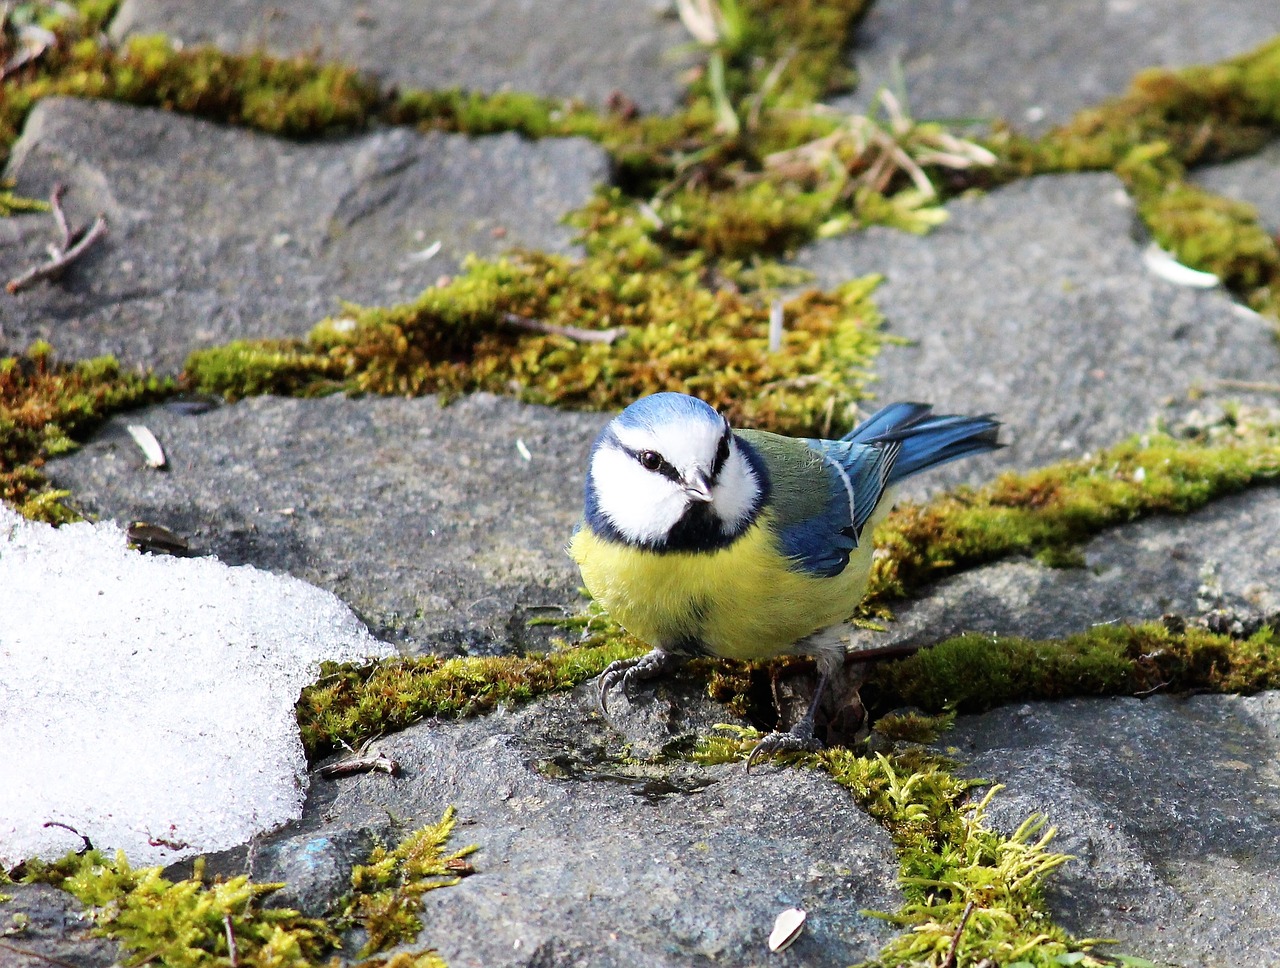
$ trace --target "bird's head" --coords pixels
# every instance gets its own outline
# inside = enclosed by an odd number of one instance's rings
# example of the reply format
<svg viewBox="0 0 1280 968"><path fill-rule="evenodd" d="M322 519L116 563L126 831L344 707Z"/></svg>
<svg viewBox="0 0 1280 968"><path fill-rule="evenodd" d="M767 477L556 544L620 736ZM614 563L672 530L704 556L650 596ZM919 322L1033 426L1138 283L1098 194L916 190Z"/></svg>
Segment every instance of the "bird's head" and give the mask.
<svg viewBox="0 0 1280 968"><path fill-rule="evenodd" d="M708 404L684 394L666 392L644 397L629 406L604 429L592 450L586 485L586 521L595 531L626 543L657 550L710 550L728 544L753 522L766 496L767 477L756 453L733 433L727 421Z"/></svg>

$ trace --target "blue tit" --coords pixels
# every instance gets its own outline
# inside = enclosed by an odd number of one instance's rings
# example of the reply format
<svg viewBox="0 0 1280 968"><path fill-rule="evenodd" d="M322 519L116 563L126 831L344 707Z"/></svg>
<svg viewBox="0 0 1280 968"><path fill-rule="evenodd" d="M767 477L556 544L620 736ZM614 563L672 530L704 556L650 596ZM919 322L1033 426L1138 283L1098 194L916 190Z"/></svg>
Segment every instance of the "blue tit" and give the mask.
<svg viewBox="0 0 1280 968"><path fill-rule="evenodd" d="M814 655L821 678L807 712L789 733L772 733L751 753L816 748L815 715L825 687L846 656L839 634L865 594L872 562L872 530L891 508L893 487L907 477L951 460L996 449L999 424L988 416L933 415L929 405L899 402L885 407L840 440L792 438L762 431L734 430L714 408L688 395L664 391L635 401L603 429L591 451L585 486L585 513L568 547L590 594L628 631L653 647L645 656L613 662L598 680L601 707L616 684L629 693L634 682L653 679L691 655L756 661L785 654Z"/></svg>

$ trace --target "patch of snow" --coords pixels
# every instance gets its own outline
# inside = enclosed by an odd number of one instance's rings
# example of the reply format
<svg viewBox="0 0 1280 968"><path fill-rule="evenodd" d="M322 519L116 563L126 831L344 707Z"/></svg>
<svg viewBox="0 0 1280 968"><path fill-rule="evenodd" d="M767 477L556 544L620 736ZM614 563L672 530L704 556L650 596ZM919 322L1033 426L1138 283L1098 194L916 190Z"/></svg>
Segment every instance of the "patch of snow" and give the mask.
<svg viewBox="0 0 1280 968"><path fill-rule="evenodd" d="M316 678L321 660L352 661L391 654L334 595L294 578L205 558L150 557L128 548L124 532L114 523L50 526L32 523L0 504L0 863L9 866L28 856L55 857L81 845L78 837L48 821L70 825L107 850L123 849L133 865L171 862L179 857L230 848L299 816L306 789L305 759L293 713L300 689Z"/></svg>

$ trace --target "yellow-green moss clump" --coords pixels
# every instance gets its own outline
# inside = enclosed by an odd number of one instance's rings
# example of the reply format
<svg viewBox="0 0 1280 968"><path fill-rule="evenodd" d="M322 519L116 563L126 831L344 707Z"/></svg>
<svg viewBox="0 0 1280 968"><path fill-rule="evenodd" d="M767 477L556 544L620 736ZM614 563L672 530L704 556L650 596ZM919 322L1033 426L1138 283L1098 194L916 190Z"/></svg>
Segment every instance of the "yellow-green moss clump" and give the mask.
<svg viewBox="0 0 1280 968"><path fill-rule="evenodd" d="M1044 641L971 634L950 639L901 661L874 666L863 697L872 705L911 703L928 710L955 709L962 712L979 712L1013 701L1096 695L1142 695L1158 691L1181 692L1192 690L1228 693L1248 693L1280 687L1280 637L1268 626L1241 640L1190 626L1176 632L1157 622L1129 626L1101 626L1064 639Z"/></svg>
<svg viewBox="0 0 1280 968"><path fill-rule="evenodd" d="M164 877L160 867L133 869L121 851L112 859L93 849L52 863L33 861L20 865L15 878L28 883L47 883L70 893L84 904L96 934L118 941L125 954L123 965L163 964L169 968L207 968L229 964L250 968L313 968L324 963L337 967L343 932L360 927L368 938L356 958L365 959L394 945L412 942L424 928L417 912L423 892L455 884L471 867L463 859L478 848L471 846L445 853L456 820L450 807L439 822L410 833L395 848L375 847L367 862L353 869L350 891L322 918L309 918L292 909L263 907L261 901L284 885L252 883L246 875L205 881L203 857L196 860L192 877L174 882ZM445 963L434 950L360 962L367 968L445 968Z"/></svg>
<svg viewBox="0 0 1280 968"><path fill-rule="evenodd" d="M854 281L829 294L808 292L785 303L785 329L778 350L768 349L769 305L727 288L714 293L702 286L698 264L681 271L628 271L614 259L575 259L530 252L514 260L470 261L464 274L446 286L427 290L416 302L395 308L350 308L347 315L319 324L306 342L241 343L193 353L185 370L194 387L232 397L268 390L298 393L341 383L347 390L388 394L459 393L482 390L511 394L530 402L606 410L620 407L647 393L675 389L699 395L741 426L766 426L789 433L818 432L847 423L864 391L865 367L878 345L877 316L868 298L875 280ZM609 329L616 332L612 342L591 341Z"/></svg>
<svg viewBox="0 0 1280 968"><path fill-rule="evenodd" d="M304 689L295 708L304 745L312 761L344 745L355 747L368 738L401 729L423 718L469 716L492 710L499 704L524 703L542 694L569 689L600 674L612 661L636 654L645 647L619 631L615 625L600 623L610 634L599 634L592 642L539 655L516 657L470 657L445 659L435 656L390 659L362 667L324 664L319 680Z"/></svg>
<svg viewBox="0 0 1280 968"><path fill-rule="evenodd" d="M113 357L102 357L74 364L56 363L50 345L37 342L24 355L0 357L0 498L29 518L57 523L77 519L60 501L67 493L50 489L39 469L48 458L72 450L83 436L112 413L158 401L173 392L173 382L150 375L124 372Z"/></svg>

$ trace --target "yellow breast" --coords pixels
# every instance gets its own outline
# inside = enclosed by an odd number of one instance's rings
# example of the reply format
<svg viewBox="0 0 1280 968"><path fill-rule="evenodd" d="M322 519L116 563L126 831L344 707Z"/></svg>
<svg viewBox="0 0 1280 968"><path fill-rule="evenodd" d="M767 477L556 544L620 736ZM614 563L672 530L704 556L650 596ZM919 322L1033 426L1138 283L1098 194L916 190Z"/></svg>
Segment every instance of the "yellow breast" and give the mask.
<svg viewBox="0 0 1280 968"><path fill-rule="evenodd" d="M841 574L827 579L797 570L781 553L765 516L725 549L704 553L657 553L602 539L583 526L568 546L570 555L579 564L585 585L595 599L629 632L653 646L671 648L696 639L711 654L734 659L764 658L786 653L797 640L850 617L865 592L873 550L868 533Z"/></svg>

